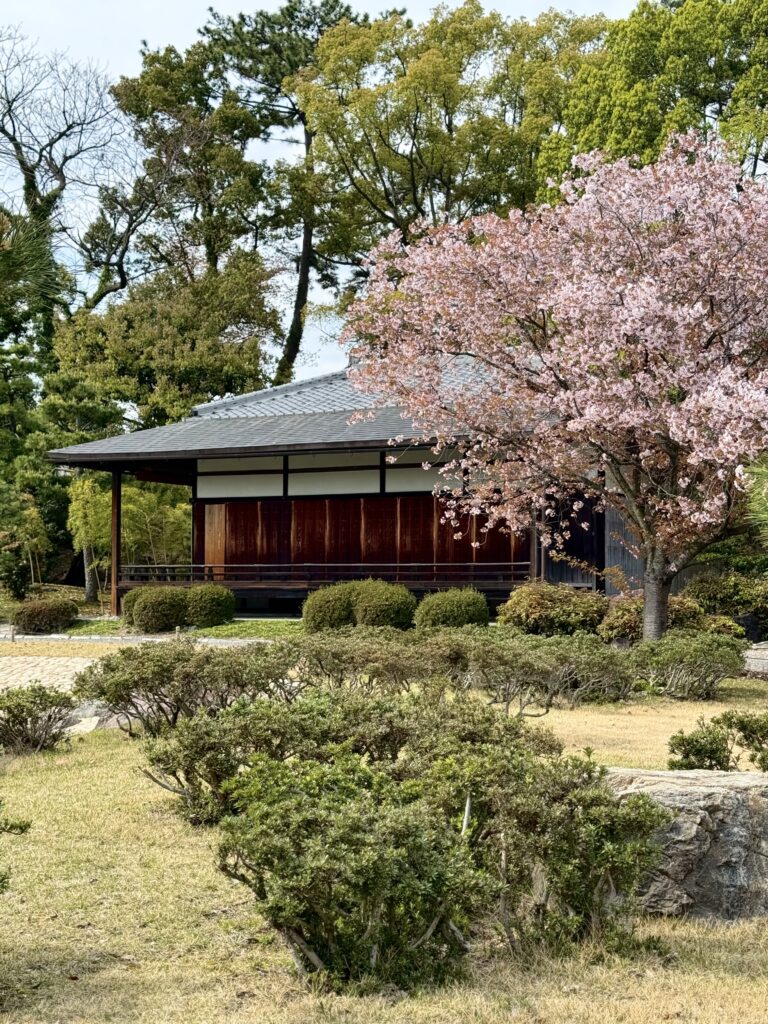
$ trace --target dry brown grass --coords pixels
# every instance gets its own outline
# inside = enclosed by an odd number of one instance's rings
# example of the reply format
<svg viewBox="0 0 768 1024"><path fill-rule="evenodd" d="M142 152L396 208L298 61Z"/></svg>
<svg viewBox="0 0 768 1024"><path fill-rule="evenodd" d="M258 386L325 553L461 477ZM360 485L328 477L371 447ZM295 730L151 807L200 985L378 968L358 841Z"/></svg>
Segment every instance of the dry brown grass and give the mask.
<svg viewBox="0 0 768 1024"><path fill-rule="evenodd" d="M119 650L121 646L126 646L133 641L117 642L113 641L107 642L72 640L46 640L25 639L12 642L5 640L0 641L0 657L25 657L80 658L98 658Z"/></svg>
<svg viewBox="0 0 768 1024"><path fill-rule="evenodd" d="M0 902L0 1016L10 1024L219 1024L619 1024L656 1024L662 1020L697 1024L764 1024L768 1005L768 960L762 952L768 939L768 922L744 922L732 926L685 922L647 922L642 930L661 937L672 955L600 960L584 956L561 962L546 960L528 970L504 962L475 958L465 983L407 999L312 996L295 980L284 951L254 914L246 891L220 874L215 867L215 833L190 828L175 814L172 800L140 774L141 747L111 730L78 741L71 752L20 759L10 763L0 786L10 812L33 820L29 835L0 840L0 862L12 864L11 890ZM609 709L587 709L572 716L567 732L597 731L596 721L608 723ZM646 723L646 709L627 721ZM652 751L643 738L637 748Z"/></svg>
<svg viewBox="0 0 768 1024"><path fill-rule="evenodd" d="M721 686L717 702L676 701L656 698L639 700L624 704L586 705L574 710L555 710L539 721L553 730L565 743L570 752L592 747L595 759L604 764L626 767L667 768L667 744L670 736L679 729L688 730L694 726L699 717L710 718L732 707L768 710L768 681L752 679L728 680Z"/></svg>

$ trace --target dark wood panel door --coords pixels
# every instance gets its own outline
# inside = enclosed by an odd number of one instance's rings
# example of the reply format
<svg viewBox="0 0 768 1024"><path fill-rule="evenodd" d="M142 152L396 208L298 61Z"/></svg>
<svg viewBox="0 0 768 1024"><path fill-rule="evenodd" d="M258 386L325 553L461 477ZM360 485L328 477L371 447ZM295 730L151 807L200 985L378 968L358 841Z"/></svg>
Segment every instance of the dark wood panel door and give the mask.
<svg viewBox="0 0 768 1024"><path fill-rule="evenodd" d="M260 505L259 501L229 502L227 506L227 540L226 547L228 564L234 565L252 563L258 561L257 555L259 541Z"/></svg>
<svg viewBox="0 0 768 1024"><path fill-rule="evenodd" d="M326 538L328 527L328 500L321 498L315 499L296 499L291 502L291 554L293 563L324 563L326 559Z"/></svg>
<svg viewBox="0 0 768 1024"><path fill-rule="evenodd" d="M435 559L435 543L438 526L436 519L437 509L436 501L432 495L415 495L398 497L398 544L397 549L398 561L402 563L432 563Z"/></svg>
<svg viewBox="0 0 768 1024"><path fill-rule="evenodd" d="M373 497L361 499L362 520L361 525L361 561L367 563L396 563L398 559L398 499L393 497Z"/></svg>
<svg viewBox="0 0 768 1024"><path fill-rule="evenodd" d="M255 562L266 564L289 564L291 559L291 503L280 499L264 500L259 502L259 523L258 538Z"/></svg>
<svg viewBox="0 0 768 1024"><path fill-rule="evenodd" d="M362 546L361 540L362 513L361 498L328 498L326 541L326 563L360 563Z"/></svg>

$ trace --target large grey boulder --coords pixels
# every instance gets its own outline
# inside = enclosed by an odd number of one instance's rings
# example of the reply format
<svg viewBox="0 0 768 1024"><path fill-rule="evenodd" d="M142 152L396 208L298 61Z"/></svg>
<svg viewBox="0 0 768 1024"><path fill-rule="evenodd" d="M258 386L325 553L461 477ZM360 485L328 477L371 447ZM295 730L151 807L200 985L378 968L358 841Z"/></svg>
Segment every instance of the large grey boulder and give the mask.
<svg viewBox="0 0 768 1024"><path fill-rule="evenodd" d="M640 900L648 912L666 915L688 914L732 919L768 915L768 776L756 773L703 771L656 771L633 769L609 769L608 782L619 796L644 793L669 810L675 816L661 837L663 852L661 862L643 887Z"/></svg>

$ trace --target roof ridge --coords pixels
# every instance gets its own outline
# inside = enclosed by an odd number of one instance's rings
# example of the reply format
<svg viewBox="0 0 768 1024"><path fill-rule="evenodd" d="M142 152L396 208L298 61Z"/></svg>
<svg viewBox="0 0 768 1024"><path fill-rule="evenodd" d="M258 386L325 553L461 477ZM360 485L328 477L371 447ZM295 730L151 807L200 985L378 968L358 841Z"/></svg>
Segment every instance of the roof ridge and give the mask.
<svg viewBox="0 0 768 1024"><path fill-rule="evenodd" d="M200 412L215 409L226 408L246 402L266 399L277 394L282 395L300 390L304 387L333 378L347 379L347 368L281 385L267 387L242 394L215 400L192 407L191 418L198 416Z"/></svg>

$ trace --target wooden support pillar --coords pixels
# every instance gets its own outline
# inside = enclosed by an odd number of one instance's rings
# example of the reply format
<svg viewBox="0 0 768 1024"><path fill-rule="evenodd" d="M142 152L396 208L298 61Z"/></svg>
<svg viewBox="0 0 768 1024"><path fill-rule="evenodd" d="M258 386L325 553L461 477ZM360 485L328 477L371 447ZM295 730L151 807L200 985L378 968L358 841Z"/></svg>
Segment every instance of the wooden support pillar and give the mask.
<svg viewBox="0 0 768 1024"><path fill-rule="evenodd" d="M121 560L121 494L122 472L119 468L112 472L111 547L111 613L117 616L120 612L120 601L118 588Z"/></svg>

